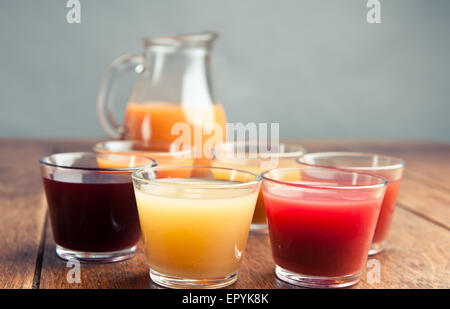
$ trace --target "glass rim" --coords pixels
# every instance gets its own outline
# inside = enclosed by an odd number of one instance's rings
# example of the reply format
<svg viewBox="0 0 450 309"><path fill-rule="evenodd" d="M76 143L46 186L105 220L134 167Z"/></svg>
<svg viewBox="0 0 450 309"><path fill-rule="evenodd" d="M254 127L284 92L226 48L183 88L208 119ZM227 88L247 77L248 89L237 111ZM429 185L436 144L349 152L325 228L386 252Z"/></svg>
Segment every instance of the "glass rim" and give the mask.
<svg viewBox="0 0 450 309"><path fill-rule="evenodd" d="M136 171L132 175L132 179L138 181L144 182L148 184L154 184L173 187L181 187L186 188L186 187L198 189L232 189L238 187L250 187L255 185L261 182L262 178L260 174L253 173L245 170L230 168L222 167L218 167L198 165L173 165L169 166L162 166L142 168ZM207 185L203 184L183 183L166 182L160 181L156 178L152 179L145 178L137 174L143 172L150 171L155 172L159 170L166 170L181 169L211 169L220 170L235 171L256 177L254 180L239 183L221 184ZM183 179L189 179L192 177L180 178ZM164 179L171 179L169 178L161 178Z"/></svg>
<svg viewBox="0 0 450 309"><path fill-rule="evenodd" d="M300 144L289 142L281 142L277 145L281 146L285 146L295 148L296 150L288 152L279 152L272 154L270 152L262 154L258 152L255 157L247 157L241 158L247 160L257 160L263 158L263 159L268 158L298 158L303 156L308 153L306 148ZM252 145L254 144L259 145L259 141L231 141L227 142L218 143L219 147L214 147L214 156L216 156L216 152L215 149L220 149L221 146L234 145L238 145L242 144L247 145ZM242 152L236 152L233 147L233 151L226 151L219 152L224 155L231 153L232 154L245 154L250 153L246 151ZM239 156L231 158L241 159ZM225 156L220 156L219 159Z"/></svg>
<svg viewBox="0 0 450 309"><path fill-rule="evenodd" d="M328 171L338 172L348 174L353 174L367 176L372 178L379 179L381 182L375 184L369 185L340 186L322 185L310 185L300 182L290 182L278 180L268 177L267 174L271 172L278 171L296 170L300 171L304 168L299 167L289 168L281 168L269 170L262 173L261 174L262 179L273 182L278 184L287 185L293 187L312 189L327 190L356 190L371 189L385 187L388 182L385 178L371 174L331 167L327 167L311 165L306 165L307 167L317 169Z"/></svg>
<svg viewBox="0 0 450 309"><path fill-rule="evenodd" d="M342 169L353 170L362 170L366 171L383 170L391 170L403 168L405 166L406 162L402 159L395 157L385 155L381 155L373 153L359 152L316 152L314 153L307 153L303 156L296 159L297 163L306 165L311 166L330 167ZM388 160L391 160L396 163L386 165L382 166L371 167L365 166L337 166L329 165L315 164L304 162L302 160L309 157L313 158L332 157L338 157L352 157L351 156L363 158L377 157Z"/></svg>
<svg viewBox="0 0 450 309"><path fill-rule="evenodd" d="M93 150L95 152L109 154L107 153L114 154L123 154L136 153L140 156L145 156L145 154L152 154L161 156L162 155L171 155L175 154L176 156L180 155L180 156L188 154L193 154L195 147L189 145L190 149L175 151L169 150L169 151L135 150L132 149L128 150L109 150L105 147L101 147L109 143L124 144L134 144L147 145L156 144L175 145L174 143L168 142L148 142L137 140L109 140L107 141L102 141L98 142L94 145Z"/></svg>
<svg viewBox="0 0 450 309"><path fill-rule="evenodd" d="M133 155L121 154L95 153L97 152L67 152L63 153L56 153L49 155L41 157L38 161L42 165L60 168L76 170L97 171L117 171L115 172L127 171L131 172L139 169L155 167L157 166L157 161L151 158ZM53 156L58 156L60 155L87 155L96 157L100 155L105 156L126 157L130 158L131 157L136 157L150 162L152 163L147 165L136 167L110 168L90 167L86 167L63 165L47 162L46 160Z"/></svg>
<svg viewBox="0 0 450 309"><path fill-rule="evenodd" d="M211 31L205 31L205 32L170 35L159 36L149 37L144 37L143 40L144 47L159 46L178 47L176 48L185 47L192 47L197 46L208 45L218 37L218 33Z"/></svg>

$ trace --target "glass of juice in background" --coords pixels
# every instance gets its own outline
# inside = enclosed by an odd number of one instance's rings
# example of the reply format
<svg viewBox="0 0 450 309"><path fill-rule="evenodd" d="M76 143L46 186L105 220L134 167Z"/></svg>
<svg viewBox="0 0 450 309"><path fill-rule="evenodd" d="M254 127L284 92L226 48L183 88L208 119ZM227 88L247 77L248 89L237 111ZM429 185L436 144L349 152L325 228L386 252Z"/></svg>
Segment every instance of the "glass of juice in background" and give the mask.
<svg viewBox="0 0 450 309"><path fill-rule="evenodd" d="M150 277L157 284L173 288L218 288L230 285L235 282L245 248L252 217L261 182L260 176L249 172L232 169L189 166L185 167L160 167L140 170L132 174L139 216L147 261L150 267ZM183 176L184 170L203 177L167 177L167 173L159 173L170 171Z"/></svg>
<svg viewBox="0 0 450 309"><path fill-rule="evenodd" d="M323 152L321 153L314 153L308 154L303 157L298 159L298 163L340 168L373 174L384 178L388 180L386 191L377 224L369 255L373 255L382 251L390 230L397 198L402 179L405 162L401 159L392 157L374 154L351 152Z"/></svg>
<svg viewBox="0 0 450 309"><path fill-rule="evenodd" d="M133 155L143 157L147 157L156 160L159 167L164 166L189 166L193 165L194 159L194 148L184 144L182 149L177 148L175 143L167 142L153 142L137 141L123 140L121 141L106 141L95 144L93 151L100 153L112 154ZM169 171L160 171L160 173L169 173L173 178L180 175L170 173L174 171L167 170ZM183 175L191 175L188 169L177 171L185 174Z"/></svg>
<svg viewBox="0 0 450 309"><path fill-rule="evenodd" d="M50 155L39 160L53 234L56 244L56 252L59 257L67 260L73 258L86 262L111 262L123 260L133 256L140 236L139 223L131 176L132 172L140 168L156 166L156 162L148 158L124 155L100 154L85 152L77 153L63 153Z"/></svg>
<svg viewBox="0 0 450 309"><path fill-rule="evenodd" d="M292 284L305 287L326 288L345 287L358 283L365 265L380 209L386 186L386 180L375 176L331 168L305 166L297 168L275 169L263 173L263 191L267 214L272 253L276 266L275 272L278 278Z"/></svg>
<svg viewBox="0 0 450 309"><path fill-rule="evenodd" d="M212 166L217 167L222 167L240 169L259 174L269 169L295 167L297 166L296 159L306 153L306 149L300 145L288 143L281 143L277 145L269 145L255 141L239 141L235 142L227 142L218 144L213 151L213 155ZM266 214L262 192L260 192L256 205L252 221L251 230L261 232L267 232L267 223Z"/></svg>

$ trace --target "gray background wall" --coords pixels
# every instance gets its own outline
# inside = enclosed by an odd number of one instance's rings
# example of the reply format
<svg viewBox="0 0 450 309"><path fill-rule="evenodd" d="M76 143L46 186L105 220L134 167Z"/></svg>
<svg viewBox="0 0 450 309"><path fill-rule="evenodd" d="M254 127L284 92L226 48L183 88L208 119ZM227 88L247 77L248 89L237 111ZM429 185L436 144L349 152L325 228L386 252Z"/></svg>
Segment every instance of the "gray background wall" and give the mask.
<svg viewBox="0 0 450 309"><path fill-rule="evenodd" d="M97 120L95 106L98 89L108 65L121 54L141 52L141 38L147 36L216 30L221 36L215 47L212 60L216 95L225 107L230 121L281 122L281 137L322 138L422 138L450 141L450 0L382 0L382 24L367 24L366 19L366 0L219 0L189 0L139 1L81 0L81 24L67 24L65 1L0 0L0 136L41 136L70 137L105 136ZM118 109L119 114L123 109L133 81L131 77L121 90L122 105Z"/></svg>

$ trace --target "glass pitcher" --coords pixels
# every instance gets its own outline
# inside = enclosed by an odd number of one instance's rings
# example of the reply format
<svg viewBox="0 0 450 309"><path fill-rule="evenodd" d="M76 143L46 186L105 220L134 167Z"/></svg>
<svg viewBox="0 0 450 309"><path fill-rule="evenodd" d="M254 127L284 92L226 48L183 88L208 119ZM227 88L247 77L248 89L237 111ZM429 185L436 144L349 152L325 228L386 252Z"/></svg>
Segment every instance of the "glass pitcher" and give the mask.
<svg viewBox="0 0 450 309"><path fill-rule="evenodd" d="M144 53L140 55L125 55L115 60L110 67L100 89L97 104L98 117L102 126L108 135L114 139L141 140L147 142L172 142L176 140L182 130L172 129L175 123L185 123L190 130L191 145L197 146L199 141L194 140L197 135L194 129L201 129L202 138L203 142L215 134L215 131L222 130L222 140L225 140L225 128L226 116L222 105L215 101L212 90L210 66L210 55L213 42L217 37L217 33L202 33L148 38L144 39ZM119 124L114 118L112 112L115 88L120 77L127 71L135 71L139 76L126 108L123 124ZM204 130L204 126L209 123L218 124L212 129Z"/></svg>

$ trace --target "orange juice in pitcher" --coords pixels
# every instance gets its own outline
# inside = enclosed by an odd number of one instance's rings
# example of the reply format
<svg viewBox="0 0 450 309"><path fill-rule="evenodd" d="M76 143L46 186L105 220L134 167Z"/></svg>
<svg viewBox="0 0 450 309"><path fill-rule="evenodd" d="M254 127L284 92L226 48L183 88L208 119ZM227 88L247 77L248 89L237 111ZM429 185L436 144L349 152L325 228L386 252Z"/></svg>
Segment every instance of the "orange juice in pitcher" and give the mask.
<svg viewBox="0 0 450 309"><path fill-rule="evenodd" d="M112 65L100 90L97 106L100 122L109 136L115 139L139 140L147 142L172 142L177 140L181 134L186 134L185 139L191 146L195 146L196 158L205 159L202 147L210 137L222 141L226 138L225 127L226 118L223 106L215 101L211 87L210 56L212 44L217 35L212 33L158 37L144 39L145 51L143 55L127 55L117 59ZM139 76L126 108L123 125L118 124L112 116L112 107L114 90L117 79L126 71L135 71Z"/></svg>

